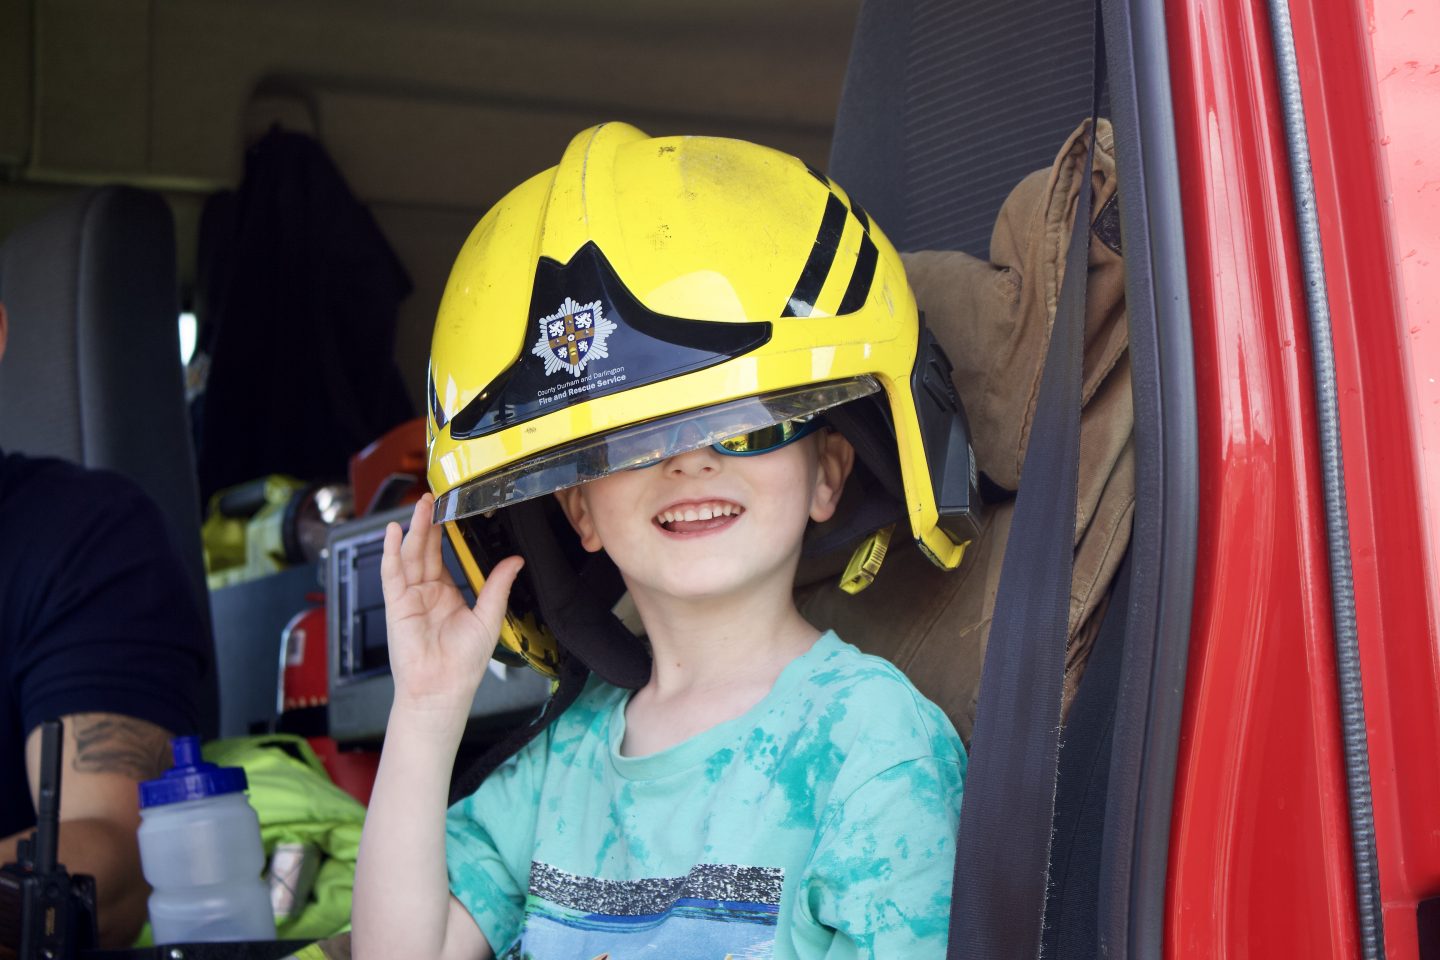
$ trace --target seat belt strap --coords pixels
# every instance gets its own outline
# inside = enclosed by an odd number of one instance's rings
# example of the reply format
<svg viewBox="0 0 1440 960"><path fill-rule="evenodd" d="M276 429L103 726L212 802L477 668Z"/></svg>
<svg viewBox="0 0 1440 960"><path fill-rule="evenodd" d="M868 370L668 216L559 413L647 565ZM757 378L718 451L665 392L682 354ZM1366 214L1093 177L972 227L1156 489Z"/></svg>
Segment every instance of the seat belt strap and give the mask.
<svg viewBox="0 0 1440 960"><path fill-rule="evenodd" d="M1076 519L1084 323L1087 285L1094 137L1105 60L1098 3L1093 26L1094 68L1090 136L1058 302L1006 550L984 664L959 828L947 960L1032 960L1040 956L1049 872L1057 778L1062 695L1073 570L1073 535Z"/></svg>

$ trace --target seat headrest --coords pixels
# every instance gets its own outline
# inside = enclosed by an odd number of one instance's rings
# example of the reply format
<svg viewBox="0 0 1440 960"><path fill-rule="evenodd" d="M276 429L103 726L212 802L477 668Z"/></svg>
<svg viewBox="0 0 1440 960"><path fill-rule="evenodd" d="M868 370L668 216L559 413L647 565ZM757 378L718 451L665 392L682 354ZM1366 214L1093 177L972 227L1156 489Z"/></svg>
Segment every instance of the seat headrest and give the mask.
<svg viewBox="0 0 1440 960"><path fill-rule="evenodd" d="M179 346L175 232L170 210L159 194L126 187L107 187L81 192L35 221L14 231L0 247L0 291L9 315L9 342L0 370L0 448L114 470L131 478L161 507L176 545L192 577L202 610L207 610L199 536L199 505Z"/></svg>

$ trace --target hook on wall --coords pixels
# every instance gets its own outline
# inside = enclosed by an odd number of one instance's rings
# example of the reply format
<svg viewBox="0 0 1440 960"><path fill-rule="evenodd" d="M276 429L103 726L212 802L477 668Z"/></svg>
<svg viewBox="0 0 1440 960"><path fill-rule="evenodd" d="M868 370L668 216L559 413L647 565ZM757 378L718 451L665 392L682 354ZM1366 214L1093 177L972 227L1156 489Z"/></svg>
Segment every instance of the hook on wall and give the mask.
<svg viewBox="0 0 1440 960"><path fill-rule="evenodd" d="M255 86L242 111L243 141L247 150L273 128L306 134L317 140L321 139L318 102L313 90L308 85L293 78L280 76L268 76L262 78Z"/></svg>

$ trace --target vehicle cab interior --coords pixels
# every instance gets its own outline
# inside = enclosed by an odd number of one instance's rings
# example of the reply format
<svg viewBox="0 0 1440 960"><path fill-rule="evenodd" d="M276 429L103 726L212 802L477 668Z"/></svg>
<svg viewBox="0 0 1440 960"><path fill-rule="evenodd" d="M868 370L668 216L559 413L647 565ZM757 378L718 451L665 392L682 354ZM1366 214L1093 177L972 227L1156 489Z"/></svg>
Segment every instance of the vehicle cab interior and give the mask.
<svg viewBox="0 0 1440 960"><path fill-rule="evenodd" d="M83 916L58 953L22 952L21 920L0 920L0 957L348 957L349 879L392 695L378 559L387 522L405 520L425 487L430 341L449 266L482 215L508 188L551 165L581 128L621 120L654 135L707 134L750 140L796 155L896 246L969 427L977 530L957 570L939 570L900 525L859 591L843 585L860 553L817 526L802 564L796 602L812 623L845 623L847 641L890 660L947 713L970 750L948 957L1440 957L1440 850L1429 840L1440 735L1435 690L1435 527L1425 379L1440 363L1423 303L1437 288L1435 221L1391 216L1389 186L1431 158L1417 117L1436 89L1419 70L1412 99L1385 101L1377 76L1402 59L1395 4L1339 4L1233 1L946 4L907 0L680 5L634 0L612 3L265 3L0 0L0 368L0 449L120 473L155 502L214 653L195 699L206 760L234 763L325 828L282 830L260 810L278 940L166 947L86 940ZM553 685L502 650L475 701L455 775L458 788L543 709ZM1440 18L1411 11L1417 34L1440 37ZM447 548L447 569L473 600L460 560Z"/></svg>

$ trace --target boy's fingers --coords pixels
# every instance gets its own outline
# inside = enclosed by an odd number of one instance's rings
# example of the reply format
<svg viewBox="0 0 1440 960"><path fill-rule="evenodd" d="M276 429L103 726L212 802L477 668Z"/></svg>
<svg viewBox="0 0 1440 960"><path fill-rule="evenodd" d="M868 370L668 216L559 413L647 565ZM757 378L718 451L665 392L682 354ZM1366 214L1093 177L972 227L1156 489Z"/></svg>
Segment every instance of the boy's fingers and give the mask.
<svg viewBox="0 0 1440 960"><path fill-rule="evenodd" d="M511 556L497 564L486 579L472 611L492 634L498 634L507 607L509 593L524 563L523 559L517 556Z"/></svg>
<svg viewBox="0 0 1440 960"><path fill-rule="evenodd" d="M434 501L432 496L426 492L420 499L416 509L423 507L428 527L427 541L423 555L424 567L424 576L427 581L440 579L445 573L442 551L444 536L443 531L431 523Z"/></svg>
<svg viewBox="0 0 1440 960"><path fill-rule="evenodd" d="M382 592L386 605L394 604L407 585L403 577L400 557L402 538L402 532L398 523L391 522L386 525L384 534L382 558L380 568Z"/></svg>
<svg viewBox="0 0 1440 960"><path fill-rule="evenodd" d="M401 550L401 560L406 582L412 584L422 582L425 577L425 551L430 532L429 523L429 515L424 505L424 497L417 503L413 511L409 529L404 538Z"/></svg>

